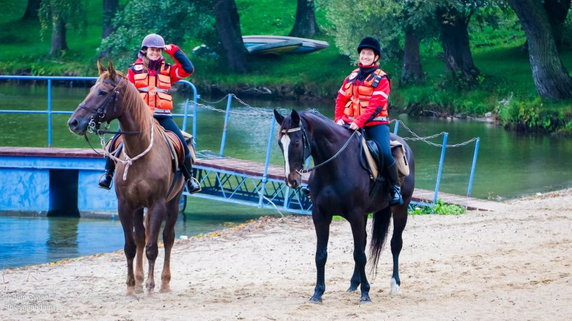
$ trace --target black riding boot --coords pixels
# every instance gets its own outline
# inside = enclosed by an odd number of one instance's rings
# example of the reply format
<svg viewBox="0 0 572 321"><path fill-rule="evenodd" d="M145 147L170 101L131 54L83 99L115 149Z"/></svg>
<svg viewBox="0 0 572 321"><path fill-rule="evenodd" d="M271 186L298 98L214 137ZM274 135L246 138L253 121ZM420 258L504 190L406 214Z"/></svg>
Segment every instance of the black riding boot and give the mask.
<svg viewBox="0 0 572 321"><path fill-rule="evenodd" d="M186 158L184 162L181 166L181 170L183 175L187 181L187 187L190 194L197 193L201 191L201 187L199 183L192 175L192 166L190 158Z"/></svg>
<svg viewBox="0 0 572 321"><path fill-rule="evenodd" d="M99 187L105 189L109 190L111 185L115 168L115 162L110 159L110 158L106 157L105 172L100 178L99 181Z"/></svg>
<svg viewBox="0 0 572 321"><path fill-rule="evenodd" d="M390 197L389 204L390 206L403 204L403 200L402 198L400 186L398 180L398 175L396 163L394 163L386 168L388 173L387 176L389 180L390 188Z"/></svg>

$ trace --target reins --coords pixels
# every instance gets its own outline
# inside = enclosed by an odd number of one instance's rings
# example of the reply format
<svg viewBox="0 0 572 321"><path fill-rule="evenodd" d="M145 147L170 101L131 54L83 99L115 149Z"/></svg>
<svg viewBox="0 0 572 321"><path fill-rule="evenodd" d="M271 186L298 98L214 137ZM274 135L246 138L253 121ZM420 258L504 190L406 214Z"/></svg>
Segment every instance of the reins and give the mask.
<svg viewBox="0 0 572 321"><path fill-rule="evenodd" d="M308 173L327 164L336 158L348 147L351 140L359 131L354 131L347 140L341 148L332 156L328 159L323 162L312 167L307 169L295 170L300 175ZM285 130L281 130L283 134L290 133L298 131L302 131L304 144L304 148L306 152L306 146L308 139L304 130L301 123L300 127L293 128ZM304 159L308 157L305 151ZM308 142L308 149L310 148ZM311 150L310 152L307 154L310 154Z"/></svg>
<svg viewBox="0 0 572 321"><path fill-rule="evenodd" d="M121 159L117 157L112 153L108 152L104 145L102 147L104 152L103 155L110 158L115 162L119 162L125 165L125 169L122 177L124 181L126 180L129 168L133 162L143 157L150 151L153 146L154 138L154 123L152 120L150 129L151 131L150 142L148 146L144 151L132 158L125 152L126 147L122 148L122 153L125 157L125 159Z"/></svg>
<svg viewBox="0 0 572 321"><path fill-rule="evenodd" d="M126 159L122 159L111 153L106 148L106 144L104 134L113 134L118 135L122 134L127 135L132 135L139 134L141 131L118 131L100 130L101 121L105 116L111 100L113 103L113 112L115 112L116 104L119 94L118 87L122 82L127 81L124 77L119 82L115 83L107 79L102 81L113 86L112 90L113 94L108 96L96 109L96 114L97 120L92 117L89 123L89 131L95 133L100 137L100 141L103 150L103 154L98 152L92 145L87 135L83 136L93 150L98 154L109 158L117 163L121 163L125 165L125 169L122 176L124 181L126 180L129 168L135 160L138 160L147 154L153 146L154 138L154 122L152 119L150 128L151 132L149 145L143 152L131 158L126 152L124 147L122 153ZM87 108L82 105L78 108Z"/></svg>

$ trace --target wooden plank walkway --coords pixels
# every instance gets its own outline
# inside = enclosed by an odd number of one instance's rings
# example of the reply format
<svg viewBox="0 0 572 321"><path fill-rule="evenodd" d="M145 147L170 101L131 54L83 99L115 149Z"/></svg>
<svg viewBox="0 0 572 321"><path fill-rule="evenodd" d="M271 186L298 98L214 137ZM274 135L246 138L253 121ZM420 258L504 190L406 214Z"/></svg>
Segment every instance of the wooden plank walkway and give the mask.
<svg viewBox="0 0 572 321"><path fill-rule="evenodd" d="M53 148L31 147L0 147L0 156L33 156L56 157L64 157L97 158L103 157L91 149L77 148ZM257 162L226 157L222 158L213 157L208 159L198 158L196 165L211 168L253 176L261 177L264 172L264 164ZM493 211L502 207L502 203L446 193L440 192L438 198L442 200L446 203L463 206L470 210L474 210ZM414 201L431 203L433 199L434 195L433 191L416 188L413 197ZM282 166L270 165L268 169L268 177L273 179L284 180L284 170ZM307 182L307 176L303 178ZM101 153L101 149L96 151Z"/></svg>

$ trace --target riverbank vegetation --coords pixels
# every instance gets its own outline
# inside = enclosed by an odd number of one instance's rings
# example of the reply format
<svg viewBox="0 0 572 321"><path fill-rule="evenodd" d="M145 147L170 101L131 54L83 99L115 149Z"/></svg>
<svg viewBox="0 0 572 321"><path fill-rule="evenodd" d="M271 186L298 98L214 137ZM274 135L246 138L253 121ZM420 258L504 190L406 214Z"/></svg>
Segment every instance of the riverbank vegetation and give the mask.
<svg viewBox="0 0 572 321"><path fill-rule="evenodd" d="M31 0L19 2L8 1L0 14L0 37L1 41L0 74L62 75L96 75L95 61L102 56L110 56L122 70L134 59L142 36L152 31L163 34L168 42L176 42L189 54L198 70L191 80L198 86L201 93L220 93L233 92L240 96L250 94L286 97L298 99L334 99L342 79L351 71L355 57L353 49L362 36L372 34L382 39L385 56L381 67L393 76L391 107L410 114L483 117L487 115L516 130L572 134L572 100L565 98L547 98L539 93L531 71L527 38L516 12L503 2L456 1L464 4L460 12L457 7L438 16L468 20L467 31L471 57L469 67L455 71L447 62L451 60L445 52L443 28L448 22L435 21L435 12L443 9L430 5L433 1L419 2L423 7L400 6L398 1L367 0L348 6L351 1L315 0L315 19L320 31L314 38L329 41L330 47L310 54L274 56L246 56L246 72L236 72L228 66L216 29L217 22L211 1L168 0L164 1L118 1L117 13L111 24L114 28L102 42L102 21L107 19L102 10L102 1L65 1ZM295 25L297 2L289 0L235 0L242 35L288 35ZM45 5L69 2L65 50L54 51L50 33L52 14ZM558 42L558 56L565 68L572 69L572 24L570 16L564 15ZM406 75L402 60L407 58L407 35L414 30L418 36L420 73ZM40 8L38 17L24 17L27 4L35 2ZM214 52L198 55L192 48L206 43ZM150 14L157 18L145 21ZM568 5L571 1L555 1ZM159 10L164 10L166 14L155 14Z"/></svg>

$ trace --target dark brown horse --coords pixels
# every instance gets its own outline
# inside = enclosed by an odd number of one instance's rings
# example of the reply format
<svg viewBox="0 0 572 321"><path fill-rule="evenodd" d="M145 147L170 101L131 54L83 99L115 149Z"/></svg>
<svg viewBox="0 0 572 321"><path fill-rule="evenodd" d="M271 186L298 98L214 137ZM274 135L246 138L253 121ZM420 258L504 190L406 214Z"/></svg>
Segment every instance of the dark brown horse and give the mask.
<svg viewBox="0 0 572 321"><path fill-rule="evenodd" d="M163 129L154 119L149 108L141 98L136 88L120 73L115 71L110 62L106 71L98 62L100 76L85 99L77 108L68 121L69 128L74 134L85 135L88 130L98 128L101 123L118 119L121 131L127 133L137 133L123 136L123 152L115 159L117 163L115 179L115 189L118 199L118 214L123 228L125 240L124 250L127 261L127 284L128 294L132 294L136 287L141 289L143 281L143 252L144 248L148 261L148 272L146 286L149 293L155 287L154 274L155 263L158 253L158 238L162 222L165 221L163 236L165 252L164 264L161 277L161 291L168 291L171 277L170 268L170 256L175 237L174 227L178 213L178 204L183 188L184 180L181 175L173 170L169 149L162 133ZM133 263L136 256L135 274Z"/></svg>
<svg viewBox="0 0 572 321"><path fill-rule="evenodd" d="M399 137L392 135L392 139L400 141L405 148L410 171L409 175L400 179L404 204L389 208L388 197L388 185L381 188L377 194L370 198L369 194L373 183L368 172L360 164L361 153L359 140L350 130L336 124L327 118L315 112L297 112L293 110L290 116L284 117L275 110L275 118L280 125L279 144L283 152L285 161L285 179L288 186L295 188L301 185L301 173L306 158L312 156L315 165L308 182L313 205L312 216L317 238L317 246L315 260L317 271L317 279L314 293L310 301L316 303L321 302L325 287L325 268L330 225L333 215L339 215L348 220L351 226L354 242L354 256L355 266L348 291L355 291L361 284L361 293L360 302L371 302L369 295L370 286L366 276L366 258L365 249L367 240L366 227L368 213L373 213L372 238L370 245L372 268L375 271L392 215L394 229L391 241L391 249L393 256L393 272L391 286L391 294L397 294L401 283L398 268L398 260L402 245L402 234L407 222L408 207L414 190L414 170L413 153L407 144ZM347 148L340 151L348 143Z"/></svg>

